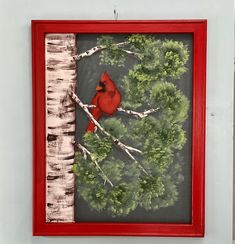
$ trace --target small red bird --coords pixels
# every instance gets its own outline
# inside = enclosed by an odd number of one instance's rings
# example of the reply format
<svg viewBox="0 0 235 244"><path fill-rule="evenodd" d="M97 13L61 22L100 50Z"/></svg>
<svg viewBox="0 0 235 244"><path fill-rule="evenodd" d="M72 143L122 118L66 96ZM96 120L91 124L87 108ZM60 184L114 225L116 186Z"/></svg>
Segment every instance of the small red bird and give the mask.
<svg viewBox="0 0 235 244"><path fill-rule="evenodd" d="M120 105L121 101L121 95L115 84L111 79L107 72L105 71L102 75L99 84L96 88L96 93L91 102L91 104L97 106L90 111L93 116L97 121L104 115L112 116ZM94 132L95 127L94 122L90 121L87 127L86 131L90 132Z"/></svg>

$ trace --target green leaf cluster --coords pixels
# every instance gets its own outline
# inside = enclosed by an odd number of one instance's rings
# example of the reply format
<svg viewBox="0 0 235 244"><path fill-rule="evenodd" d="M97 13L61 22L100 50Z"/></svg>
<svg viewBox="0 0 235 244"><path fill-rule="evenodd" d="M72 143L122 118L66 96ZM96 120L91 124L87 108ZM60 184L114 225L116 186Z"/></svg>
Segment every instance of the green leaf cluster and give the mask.
<svg viewBox="0 0 235 244"><path fill-rule="evenodd" d="M122 82L123 91L125 91L126 96L124 106L135 109L142 106L146 99L150 97L152 89L158 82L178 80L187 70L185 64L187 63L189 56L187 47L181 42L169 40L158 40L154 39L151 35L135 35L133 38L131 35L130 40L131 49L135 52L139 54L140 62L134 65L133 67L123 79Z"/></svg>
<svg viewBox="0 0 235 244"><path fill-rule="evenodd" d="M140 193L141 189L139 184L140 170L134 162L128 162L126 164L120 160L112 158L108 158L100 163L102 169L107 177L112 180L114 187L111 187L106 181L105 183L101 175L102 173L95 167L93 162L89 159L84 159L80 152L76 152L76 163L73 168L76 175L76 182L78 190L79 195L88 203L91 208L97 211L101 211L105 209L113 216L119 216L126 215L137 207Z"/></svg>
<svg viewBox="0 0 235 244"><path fill-rule="evenodd" d="M165 188L161 177L146 177L142 179L141 183L142 193L140 201L140 206L146 209L147 210L155 210L159 208L158 204L156 204L156 200L157 202L160 196L161 197L165 192Z"/></svg>
<svg viewBox="0 0 235 244"><path fill-rule="evenodd" d="M73 166L73 170L76 175L76 183L78 191L78 192L83 199L89 203L90 207L99 211L103 210L106 206L106 199L107 189L103 187L102 181L101 180L102 178L99 171L98 170L90 160L88 160L84 159L80 152L77 152L75 156L76 163L74 167Z"/></svg>
<svg viewBox="0 0 235 244"><path fill-rule="evenodd" d="M121 138L127 133L126 127L125 126L122 122L121 119L119 119L112 117L114 118L106 118L106 119L101 121L101 124L106 130L107 131L114 136L120 139Z"/></svg>
<svg viewBox="0 0 235 244"><path fill-rule="evenodd" d="M188 99L183 95L181 91L177 89L177 88L173 83L167 82L160 82L155 84L151 91L151 102L154 106L156 103L164 117L172 122L181 122L185 121L188 115L189 103Z"/></svg>
<svg viewBox="0 0 235 244"><path fill-rule="evenodd" d="M105 137L99 137L97 134L93 133L86 133L84 136L84 143L87 148L89 148L90 153L91 151L91 156L93 160L95 160L99 162L106 158L108 154L112 149L112 143L109 138Z"/></svg>
<svg viewBox="0 0 235 244"><path fill-rule="evenodd" d="M115 43L112 36L109 36L105 35L100 38L98 38L97 42L99 46L103 46L106 48L101 52L100 57L100 61L102 64L111 65L124 66L126 58L125 52L115 44Z"/></svg>

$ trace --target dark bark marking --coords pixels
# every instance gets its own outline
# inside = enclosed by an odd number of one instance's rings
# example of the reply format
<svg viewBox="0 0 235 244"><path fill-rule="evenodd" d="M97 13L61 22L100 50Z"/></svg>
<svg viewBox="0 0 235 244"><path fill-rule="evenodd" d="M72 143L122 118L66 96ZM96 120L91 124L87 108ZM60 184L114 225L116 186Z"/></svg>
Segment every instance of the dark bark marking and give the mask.
<svg viewBox="0 0 235 244"><path fill-rule="evenodd" d="M57 44L49 42L46 43L49 45L57 45Z"/></svg>
<svg viewBox="0 0 235 244"><path fill-rule="evenodd" d="M74 153L72 156L64 157L64 160L67 160L74 159Z"/></svg>
<svg viewBox="0 0 235 244"><path fill-rule="evenodd" d="M62 169L58 167L58 164L49 164L50 167L55 171L56 171L58 172Z"/></svg>
<svg viewBox="0 0 235 244"><path fill-rule="evenodd" d="M68 132L63 132L63 135L67 135L70 136L74 135L74 132L70 132L72 131Z"/></svg>
<svg viewBox="0 0 235 244"><path fill-rule="evenodd" d="M74 189L72 188L68 188L70 189L66 189L65 194L66 195L70 195L74 194Z"/></svg>
<svg viewBox="0 0 235 244"><path fill-rule="evenodd" d="M47 70L50 71L54 71L56 69L48 66L47 65Z"/></svg>
<svg viewBox="0 0 235 244"><path fill-rule="evenodd" d="M48 175L47 178L48 181L52 181L60 178L60 176L54 176Z"/></svg>
<svg viewBox="0 0 235 244"><path fill-rule="evenodd" d="M67 124L71 125L75 124L75 120L72 121L67 123ZM76 110L71 110L68 112L74 112Z"/></svg>
<svg viewBox="0 0 235 244"><path fill-rule="evenodd" d="M47 101L56 101L56 99L54 98L47 97Z"/></svg>
<svg viewBox="0 0 235 244"><path fill-rule="evenodd" d="M60 60L50 59L49 61L48 59L48 63L47 61L48 65L56 65L62 62Z"/></svg>
<svg viewBox="0 0 235 244"><path fill-rule="evenodd" d="M48 143L49 142L57 140L57 135L52 134L48 134L47 139Z"/></svg>

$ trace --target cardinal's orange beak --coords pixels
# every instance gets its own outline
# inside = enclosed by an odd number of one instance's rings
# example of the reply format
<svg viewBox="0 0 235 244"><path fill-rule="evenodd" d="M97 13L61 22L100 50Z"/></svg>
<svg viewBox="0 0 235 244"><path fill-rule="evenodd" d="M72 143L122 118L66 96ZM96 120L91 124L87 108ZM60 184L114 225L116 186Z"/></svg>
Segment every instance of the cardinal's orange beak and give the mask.
<svg viewBox="0 0 235 244"><path fill-rule="evenodd" d="M105 91L105 86L104 82L100 81L98 86L96 87L96 91Z"/></svg>
<svg viewBox="0 0 235 244"><path fill-rule="evenodd" d="M102 86L97 86L96 89L96 91L100 91L104 89L103 88Z"/></svg>

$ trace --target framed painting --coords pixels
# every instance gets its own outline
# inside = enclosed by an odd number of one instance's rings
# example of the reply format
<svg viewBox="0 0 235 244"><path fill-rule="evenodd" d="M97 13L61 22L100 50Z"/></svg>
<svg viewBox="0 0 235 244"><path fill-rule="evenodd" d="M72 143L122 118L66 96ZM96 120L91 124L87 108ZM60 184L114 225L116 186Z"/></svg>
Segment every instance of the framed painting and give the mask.
<svg viewBox="0 0 235 244"><path fill-rule="evenodd" d="M204 237L205 114L206 72L206 20L132 21L44 21L34 20L32 24L33 114L33 141L34 145L33 172L33 235L76 236L103 235L116 236L177 236Z"/></svg>

